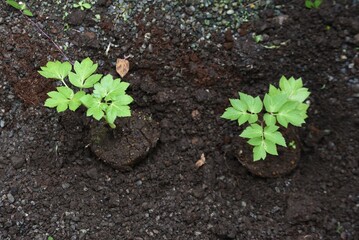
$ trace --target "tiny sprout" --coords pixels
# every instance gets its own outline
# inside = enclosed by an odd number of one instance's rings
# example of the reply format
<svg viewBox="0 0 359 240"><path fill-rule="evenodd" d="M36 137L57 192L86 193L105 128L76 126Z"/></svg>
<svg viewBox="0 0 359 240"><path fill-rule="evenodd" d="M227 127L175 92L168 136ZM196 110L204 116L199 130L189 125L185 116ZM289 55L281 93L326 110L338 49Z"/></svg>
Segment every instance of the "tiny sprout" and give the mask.
<svg viewBox="0 0 359 240"><path fill-rule="evenodd" d="M78 3L74 3L73 6L75 8L79 8L83 11L87 9L89 9L93 6L89 3L88 4L85 0L83 1L79 1Z"/></svg>
<svg viewBox="0 0 359 240"><path fill-rule="evenodd" d="M293 149L296 149L296 145L295 141L290 141L288 145L290 147Z"/></svg>

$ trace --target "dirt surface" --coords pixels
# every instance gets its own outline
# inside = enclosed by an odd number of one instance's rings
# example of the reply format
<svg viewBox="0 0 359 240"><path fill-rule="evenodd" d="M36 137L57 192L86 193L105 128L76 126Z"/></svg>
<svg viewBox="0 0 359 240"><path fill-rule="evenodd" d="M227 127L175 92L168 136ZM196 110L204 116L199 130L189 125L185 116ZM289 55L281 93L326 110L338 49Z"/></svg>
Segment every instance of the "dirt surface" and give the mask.
<svg viewBox="0 0 359 240"><path fill-rule="evenodd" d="M164 14L155 8L133 14L130 22L135 24L114 24L115 15L108 12L112 1L98 1L91 11L69 10L70 15L64 21L61 8L54 4L29 2L36 15L33 19L61 45L67 47L66 54L73 60L80 60L88 56L98 63L100 72L115 74L116 58L130 55L130 73L123 79L131 84L129 93L135 100L131 107L151 114L153 119L160 123L160 138L156 147L142 163L129 172L120 172L98 160L88 147L88 130L83 123L83 112L57 114L54 110L43 108L45 93L55 87L55 83L42 78L36 71L49 60L63 60L62 56L47 39L40 36L33 25L22 15L0 2L0 233L0 239L46 239L49 235L56 239L295 239L358 239L359 233L358 129L359 125L359 60L358 56L359 8L357 1L327 1L318 9L306 9L302 0L289 1L274 1L273 5L259 12L259 18L231 31L212 32L210 40L199 40L195 34L183 32L177 23L168 22ZM220 116L229 104L228 98L237 97L237 91L263 96L270 83L276 85L281 75L300 77L311 91L309 117L306 125L300 131L303 149L298 167L289 175L281 178L265 179L253 176L235 159L232 146L241 131L235 123L222 120ZM207 162L197 170L195 164L203 152ZM251 33L262 34L265 41L256 44ZM100 22L93 20L95 12L102 15ZM63 32L64 22L70 23L70 29ZM106 55L109 42L113 43Z"/></svg>

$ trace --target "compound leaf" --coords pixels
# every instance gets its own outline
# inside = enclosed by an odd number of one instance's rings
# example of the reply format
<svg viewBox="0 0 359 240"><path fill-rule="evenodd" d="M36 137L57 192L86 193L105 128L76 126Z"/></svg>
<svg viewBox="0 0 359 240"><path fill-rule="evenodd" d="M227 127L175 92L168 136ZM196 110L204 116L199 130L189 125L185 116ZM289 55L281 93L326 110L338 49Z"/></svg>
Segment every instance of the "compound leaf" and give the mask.
<svg viewBox="0 0 359 240"><path fill-rule="evenodd" d="M264 147L264 144L262 143L259 145L254 147L253 150L253 160L256 161L260 160L261 159L265 159L266 157L266 151Z"/></svg>
<svg viewBox="0 0 359 240"><path fill-rule="evenodd" d="M286 94L282 94L282 93L271 96L273 95L267 94L265 94L264 101L263 101L266 111L271 113L278 112L279 109L286 103L287 99L287 98Z"/></svg>
<svg viewBox="0 0 359 240"><path fill-rule="evenodd" d="M82 59L81 63L77 61L74 63L74 67L75 73L70 72L69 77L69 79L72 84L77 87L81 88L85 88L86 86L84 82L88 78L97 70L98 64L93 64L93 61L89 58L87 58L83 60ZM91 79L87 86L91 85L90 83L97 79L97 80L98 75L92 79Z"/></svg>
<svg viewBox="0 0 359 240"><path fill-rule="evenodd" d="M251 124L257 122L258 118L258 115L256 114L248 114L249 116L248 122Z"/></svg>
<svg viewBox="0 0 359 240"><path fill-rule="evenodd" d="M278 155L276 144L271 141L267 139L264 139L264 148L266 152L272 155Z"/></svg>
<svg viewBox="0 0 359 240"><path fill-rule="evenodd" d="M278 131L277 132L278 128L276 125L276 130L268 128L273 126L266 126L264 130L264 137L265 139L270 141L276 144L286 147L286 143L284 138L282 134Z"/></svg>
<svg viewBox="0 0 359 240"><path fill-rule="evenodd" d="M230 120L236 120L240 118L241 116L241 112L240 112L232 107L228 107L222 115L221 118L227 119Z"/></svg>
<svg viewBox="0 0 359 240"><path fill-rule="evenodd" d="M245 102L239 99L230 99L230 104L231 102L232 107L241 112L246 112L248 108L248 107Z"/></svg>
<svg viewBox="0 0 359 240"><path fill-rule="evenodd" d="M41 67L41 71L38 71L40 75L41 75L46 78L62 80L66 77L67 77L70 72L72 68L72 66L69 62L65 62L61 63L60 61L51 62L50 60L44 67Z"/></svg>
<svg viewBox="0 0 359 240"><path fill-rule="evenodd" d="M73 96L70 100L69 105L69 109L73 111L74 111L79 107L80 107L82 103L81 103L80 99L86 94L84 91L80 91L73 95Z"/></svg>
<svg viewBox="0 0 359 240"><path fill-rule="evenodd" d="M268 113L265 113L263 117L264 121L265 121L266 125L275 125L276 123L276 117Z"/></svg>
<svg viewBox="0 0 359 240"><path fill-rule="evenodd" d="M100 80L103 75L101 74L94 74L92 75L86 79L84 83L83 88L89 88L93 87L95 83L96 83Z"/></svg>
<svg viewBox="0 0 359 240"><path fill-rule="evenodd" d="M258 97L254 98L251 96L244 93L239 92L240 100L242 100L248 107L248 111L252 113L258 113L262 110L263 106L263 104L260 98Z"/></svg>
<svg viewBox="0 0 359 240"><path fill-rule="evenodd" d="M258 124L252 124L246 128L241 134L240 136L244 138L251 138L262 137L263 135L263 128Z"/></svg>
<svg viewBox="0 0 359 240"><path fill-rule="evenodd" d="M258 146L258 145L262 144L262 139L263 141L262 137L255 137L257 138L252 138L247 141L250 145L254 146Z"/></svg>
<svg viewBox="0 0 359 240"><path fill-rule="evenodd" d="M56 107L56 109L58 112L62 112L66 110L73 95L73 90L70 89L66 87L57 87L57 91L52 91L47 94L49 97L45 102L44 106L45 105L47 107L52 108Z"/></svg>

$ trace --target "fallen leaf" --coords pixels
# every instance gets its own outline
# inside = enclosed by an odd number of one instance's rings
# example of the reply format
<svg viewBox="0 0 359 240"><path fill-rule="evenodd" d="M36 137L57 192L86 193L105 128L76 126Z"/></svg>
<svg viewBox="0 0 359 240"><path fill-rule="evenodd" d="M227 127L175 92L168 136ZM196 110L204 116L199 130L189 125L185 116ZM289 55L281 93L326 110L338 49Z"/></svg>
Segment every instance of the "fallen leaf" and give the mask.
<svg viewBox="0 0 359 240"><path fill-rule="evenodd" d="M118 58L116 64L116 70L118 74L122 77L123 77L128 73L129 69L129 61L125 59L122 59Z"/></svg>
<svg viewBox="0 0 359 240"><path fill-rule="evenodd" d="M200 158L195 164L195 165L197 169L204 165L206 160L205 157L204 153L202 153Z"/></svg>

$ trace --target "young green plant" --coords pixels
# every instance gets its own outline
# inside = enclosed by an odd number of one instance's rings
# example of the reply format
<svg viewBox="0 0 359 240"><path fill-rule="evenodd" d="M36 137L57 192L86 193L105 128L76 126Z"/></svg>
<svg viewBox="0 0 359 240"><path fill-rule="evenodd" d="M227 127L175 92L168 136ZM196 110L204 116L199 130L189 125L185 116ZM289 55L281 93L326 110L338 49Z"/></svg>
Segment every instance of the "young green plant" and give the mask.
<svg viewBox="0 0 359 240"><path fill-rule="evenodd" d="M84 0L79 1L78 3L74 3L73 6L75 8L79 8L83 11L87 9L89 9L93 6L92 5Z"/></svg>
<svg viewBox="0 0 359 240"><path fill-rule="evenodd" d="M10 5L16 9L21 11L23 14L28 16L31 17L33 16L33 13L27 8L26 4L20 1L21 2L19 2L12 0L6 0L6 3Z"/></svg>
<svg viewBox="0 0 359 240"><path fill-rule="evenodd" d="M316 8L319 8L323 1L324 0L305 0L305 6L310 9L314 8L318 9Z"/></svg>
<svg viewBox="0 0 359 240"><path fill-rule="evenodd" d="M133 101L132 97L126 94L126 90L129 86L129 83L121 81L120 78L115 79L109 74L104 76L101 74L95 74L98 64L94 64L90 58L86 58L80 62L76 61L73 66L68 62L62 62L56 61L52 62L48 62L46 66L43 66L39 72L45 78L60 80L63 86L57 87L56 91L52 91L48 93L49 98L45 102L45 106L51 108L56 108L57 112L62 112L68 109L75 111L82 105L87 108L86 116L91 116L98 121L103 119L108 123L110 127L115 128L115 121L117 117L127 117L131 116L131 111L128 105Z"/></svg>
<svg viewBox="0 0 359 240"><path fill-rule="evenodd" d="M253 146L253 161L265 159L267 154L278 155L277 144L284 147L288 146L280 130L280 126L286 128L290 125L299 127L304 123L307 117L307 110L309 105L304 101L309 97L310 93L307 88L303 87L302 79L287 78L282 76L279 82L279 89L270 84L269 92L265 94L263 101L258 97L253 97L239 91L239 99L230 99L231 107L227 108L221 117L225 119L237 121L239 126L247 123L249 124L239 136L248 139L247 143Z"/></svg>

